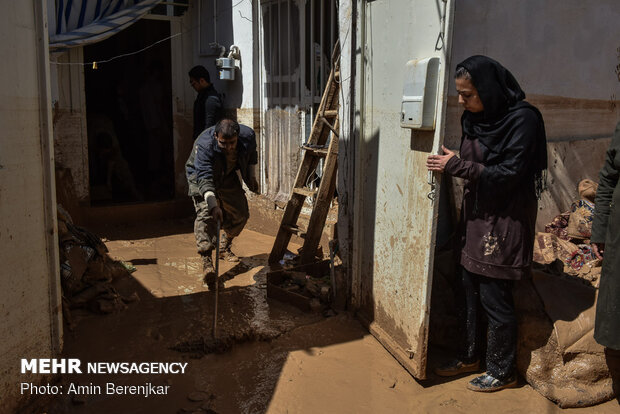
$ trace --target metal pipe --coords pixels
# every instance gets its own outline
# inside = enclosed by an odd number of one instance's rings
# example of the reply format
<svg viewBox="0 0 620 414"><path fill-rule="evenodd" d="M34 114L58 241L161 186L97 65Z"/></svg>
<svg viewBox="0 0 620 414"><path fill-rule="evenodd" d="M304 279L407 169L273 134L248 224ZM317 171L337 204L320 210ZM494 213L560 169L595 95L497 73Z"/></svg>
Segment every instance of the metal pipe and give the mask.
<svg viewBox="0 0 620 414"><path fill-rule="evenodd" d="M336 33L337 23L336 25L337 11L336 2L334 1L330 3L332 4L331 16L331 31L330 42L329 46L331 51L335 44L336 37ZM330 62L332 66L336 62Z"/></svg>
<svg viewBox="0 0 620 414"><path fill-rule="evenodd" d="M288 93L289 101L288 103L291 108L292 106L292 90L291 85L292 73L291 75L292 69L291 57L293 50L291 47L291 22L292 24L291 17L291 0L288 0L287 4L288 12L287 26L288 38L288 47L287 51L288 63L287 89Z"/></svg>
<svg viewBox="0 0 620 414"><path fill-rule="evenodd" d="M306 68L305 54L302 52L305 50L306 40L306 15L305 0L304 0L300 6L298 2L300 13L300 45L298 53L299 53L299 65L300 69L299 74L298 90L300 104L305 97Z"/></svg>
<svg viewBox="0 0 620 414"><path fill-rule="evenodd" d="M310 0L310 14L311 12L310 21L310 48L311 77L310 81L311 87L311 107L310 105L311 120L313 123L314 119L314 110L316 78L315 75L315 64L316 60L315 58L314 35L314 0Z"/></svg>
<svg viewBox="0 0 620 414"><path fill-rule="evenodd" d="M367 22L366 9L366 0L359 0L360 12L359 27L360 25L360 44L359 83L360 87L359 100L359 106L355 108L354 113L359 111L359 138L356 144L354 173L354 183L355 181L353 200L354 198L353 215L354 219L352 241L352 267L351 278L352 306L358 308L362 305L361 300L361 282L363 237L362 224L363 198L364 192L362 175L358 171L363 170L362 161L364 159L365 121L366 85L366 42L367 38L366 27Z"/></svg>
<svg viewBox="0 0 620 414"><path fill-rule="evenodd" d="M325 14L325 0L320 0L320 18L319 23L320 37L319 35L320 43L319 51L320 55L320 73L319 94L323 94L322 93L325 87L326 81L325 83L324 56L323 49L325 45L325 32L324 28Z"/></svg>
<svg viewBox="0 0 620 414"><path fill-rule="evenodd" d="M214 310L214 316L212 330L213 339L217 339L217 330L218 308L219 286L219 264L220 242L220 223L219 218L216 222L217 233L216 240L215 275L215 287Z"/></svg>
<svg viewBox="0 0 620 414"><path fill-rule="evenodd" d="M273 28L273 5L269 3L268 7L269 15L269 25L268 29L269 41L269 60L268 83L269 84L268 91L268 108L272 106L275 98L274 87L274 61Z"/></svg>
<svg viewBox="0 0 620 414"><path fill-rule="evenodd" d="M265 52L264 35L264 30L263 7L259 4L253 4L253 16L258 23L254 29L258 40L255 58L258 65L257 82L258 88L256 89L258 102L256 105L260 108L259 115L259 123L260 141L259 145L260 157L259 163L260 184L261 194L266 194L267 190L266 175L266 147L265 124L266 120L265 115L265 92L264 88L265 82L264 73L265 67L264 56Z"/></svg>
<svg viewBox="0 0 620 414"><path fill-rule="evenodd" d="M214 42L217 43L217 0L213 0L213 18L214 38Z"/></svg>
<svg viewBox="0 0 620 414"><path fill-rule="evenodd" d="M277 9L278 30L277 34L278 42L277 41L278 47L278 80L277 85L278 83L278 101L280 106L284 105L283 104L282 89L282 60L281 29L282 16L281 13L281 6L282 2L278 0Z"/></svg>

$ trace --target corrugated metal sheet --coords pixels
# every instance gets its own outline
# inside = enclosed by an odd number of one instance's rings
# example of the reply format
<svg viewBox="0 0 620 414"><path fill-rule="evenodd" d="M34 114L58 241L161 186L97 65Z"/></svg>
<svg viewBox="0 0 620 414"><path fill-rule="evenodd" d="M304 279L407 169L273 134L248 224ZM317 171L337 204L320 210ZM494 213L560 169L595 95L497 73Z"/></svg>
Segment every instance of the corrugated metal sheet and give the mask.
<svg viewBox="0 0 620 414"><path fill-rule="evenodd" d="M285 110L277 108L268 110L265 114L265 130L264 143L266 190L268 197L274 200L282 202L287 202L294 183L299 163L303 133L302 128L302 120L305 114L299 111L296 106Z"/></svg>

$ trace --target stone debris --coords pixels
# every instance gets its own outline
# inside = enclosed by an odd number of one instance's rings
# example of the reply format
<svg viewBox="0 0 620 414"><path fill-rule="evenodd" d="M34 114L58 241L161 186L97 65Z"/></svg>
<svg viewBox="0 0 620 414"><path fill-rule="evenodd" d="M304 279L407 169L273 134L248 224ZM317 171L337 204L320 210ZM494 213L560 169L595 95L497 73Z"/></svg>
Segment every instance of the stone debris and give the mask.
<svg viewBox="0 0 620 414"><path fill-rule="evenodd" d="M116 280L129 275L132 266L112 259L108 254L108 249L100 239L86 229L75 224L69 214L62 206L58 205L57 210L62 292L63 302L63 312L72 327L70 309L83 308L96 313L108 314L124 310L128 304L140 300L136 292L126 296L120 295L111 284Z"/></svg>

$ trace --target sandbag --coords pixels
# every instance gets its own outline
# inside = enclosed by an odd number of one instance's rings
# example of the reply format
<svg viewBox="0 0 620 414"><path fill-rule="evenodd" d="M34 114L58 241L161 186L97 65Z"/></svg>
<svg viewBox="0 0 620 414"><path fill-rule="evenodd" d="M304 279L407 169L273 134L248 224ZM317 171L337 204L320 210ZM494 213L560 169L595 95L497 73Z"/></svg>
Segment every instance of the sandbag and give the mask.
<svg viewBox="0 0 620 414"><path fill-rule="evenodd" d="M592 228L592 223L594 211L594 203L585 199L581 199L576 202L572 203L568 222L567 233L570 238L583 240L591 238Z"/></svg>
<svg viewBox="0 0 620 414"><path fill-rule="evenodd" d="M563 408L591 406L614 398L613 375L617 376L616 367L609 368L604 348L595 342L593 336L595 306L597 289L578 280L553 275L534 270L532 279L519 281L515 287L515 303L519 322L518 335L517 370L534 389Z"/></svg>

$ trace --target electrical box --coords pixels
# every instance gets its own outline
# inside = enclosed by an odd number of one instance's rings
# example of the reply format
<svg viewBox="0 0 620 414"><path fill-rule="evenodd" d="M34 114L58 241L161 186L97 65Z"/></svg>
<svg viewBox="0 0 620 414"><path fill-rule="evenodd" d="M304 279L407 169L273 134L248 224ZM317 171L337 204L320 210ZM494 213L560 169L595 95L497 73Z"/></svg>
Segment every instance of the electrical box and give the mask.
<svg viewBox="0 0 620 414"><path fill-rule="evenodd" d="M437 57L431 57L422 59L412 60L408 61L406 65L401 110L401 120L400 124L402 128L429 130L435 129L435 121L440 59Z"/></svg>
<svg viewBox="0 0 620 414"><path fill-rule="evenodd" d="M216 66L219 70L219 79L224 80L235 80L235 58L222 58L224 57L216 59Z"/></svg>

